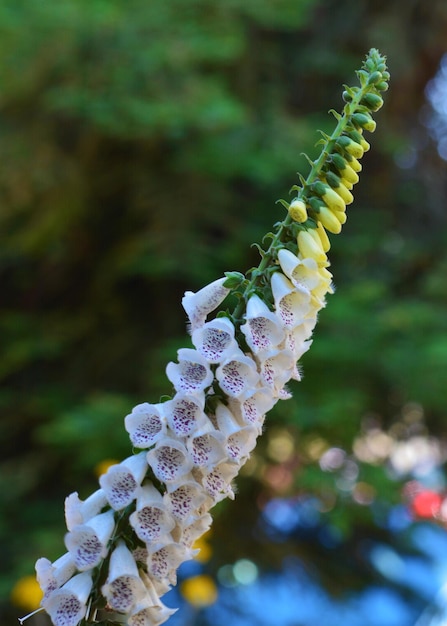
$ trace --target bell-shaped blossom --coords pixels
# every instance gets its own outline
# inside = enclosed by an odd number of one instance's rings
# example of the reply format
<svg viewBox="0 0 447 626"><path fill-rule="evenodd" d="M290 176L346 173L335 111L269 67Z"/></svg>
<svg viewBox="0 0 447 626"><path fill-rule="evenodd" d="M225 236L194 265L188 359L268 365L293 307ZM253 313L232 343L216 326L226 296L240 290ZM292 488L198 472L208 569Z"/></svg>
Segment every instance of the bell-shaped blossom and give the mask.
<svg viewBox="0 0 447 626"><path fill-rule="evenodd" d="M157 479L165 483L176 482L183 476L189 473L192 468L193 463L185 446L178 440L171 438L167 438L162 441L158 442L155 447L147 453L147 459Z"/></svg>
<svg viewBox="0 0 447 626"><path fill-rule="evenodd" d="M305 289L309 292L316 288L320 281L320 276L319 267L315 259L308 257L309 258L300 259L288 249L283 248L278 253L278 258L282 271L289 279L295 287L301 287Z"/></svg>
<svg viewBox="0 0 447 626"><path fill-rule="evenodd" d="M171 585L175 585L177 580L177 569L181 563L193 558L194 552L186 546L173 542L159 547L155 545L152 551L149 548L149 553L147 561L147 571L149 576L159 581L168 581Z"/></svg>
<svg viewBox="0 0 447 626"><path fill-rule="evenodd" d="M294 356L291 350L287 349L273 351L264 359L260 363L260 376L263 385L272 389L275 394L279 390L291 379L296 363Z"/></svg>
<svg viewBox="0 0 447 626"><path fill-rule="evenodd" d="M282 324L286 329L290 329L302 323L310 311L311 296L307 289L294 286L290 280L280 272L276 272L272 275L271 282L271 286L275 303L275 311Z"/></svg>
<svg viewBox="0 0 447 626"><path fill-rule="evenodd" d="M76 572L76 566L72 555L68 552L52 563L47 558L43 557L38 559L35 564L36 576L37 581L44 595L43 602L48 598L51 593L66 583Z"/></svg>
<svg viewBox="0 0 447 626"><path fill-rule="evenodd" d="M235 465L227 462L223 462L216 466L215 468L208 472L202 472L201 483L205 491L212 499L216 503L227 497L234 499L235 495L231 485L232 480L234 479L238 472L238 467Z"/></svg>
<svg viewBox="0 0 447 626"><path fill-rule="evenodd" d="M275 404L277 399L273 394L272 390L264 387L253 390L246 398L241 401L237 399L229 398L229 407L232 413L242 424L249 425L253 425L257 427L259 433L261 432L265 415Z"/></svg>
<svg viewBox="0 0 447 626"><path fill-rule="evenodd" d="M113 610L124 613L128 613L137 603L142 601L146 596L146 590L141 578L133 555L122 540L120 540L111 555L106 583L102 586L101 590L109 605Z"/></svg>
<svg viewBox="0 0 447 626"><path fill-rule="evenodd" d="M238 420L228 407L220 403L216 406L215 415L216 424L219 430L225 438L225 450L230 461L242 464L246 461L250 453L254 448L258 434L259 434L257 426L252 425L248 426L241 426Z"/></svg>
<svg viewBox="0 0 447 626"><path fill-rule="evenodd" d="M89 496L86 500L82 501L77 492L70 494L65 500L65 519L67 528L70 532L74 527L86 522L93 517L99 514L100 512L108 503L106 495L103 489L99 489Z"/></svg>
<svg viewBox="0 0 447 626"><path fill-rule="evenodd" d="M246 397L258 383L259 377L256 367L256 363L249 357L244 355L241 350L238 350L220 364L216 371L216 377L219 383L220 388L228 395L232 397Z"/></svg>
<svg viewBox="0 0 447 626"><path fill-rule="evenodd" d="M192 340L193 344L201 355L210 363L219 363L238 347L234 337L235 331L233 323L227 317L221 317L206 323L192 333Z"/></svg>
<svg viewBox="0 0 447 626"><path fill-rule="evenodd" d="M181 536L180 541L181 544L186 546L191 547L195 550L194 545L197 539L207 532L211 526L212 522L212 518L209 513L205 513L193 521L188 525L183 527Z"/></svg>
<svg viewBox="0 0 447 626"><path fill-rule="evenodd" d="M92 589L92 578L90 572L83 572L72 577L61 587L57 589L42 602L42 606L49 615L54 625L55 626L77 626L81 620L85 617L87 610L87 602Z"/></svg>
<svg viewBox="0 0 447 626"><path fill-rule="evenodd" d="M116 510L120 510L126 507L135 499L137 491L145 475L148 468L145 451L126 459L119 464L113 465L99 479L100 485L105 492L109 503L112 508Z"/></svg>
<svg viewBox="0 0 447 626"><path fill-rule="evenodd" d="M162 412L163 404L150 404L146 402L138 405L133 408L131 413L125 417L125 427L127 432L133 445L138 448L148 448L155 444L160 439L166 435L166 422Z"/></svg>
<svg viewBox="0 0 447 626"><path fill-rule="evenodd" d="M213 380L213 374L205 357L200 354L197 350L189 348L181 348L178 352L178 363L170 362L166 368L166 374L177 392L190 393L200 393L210 386Z"/></svg>
<svg viewBox="0 0 447 626"><path fill-rule="evenodd" d="M164 494L163 498L167 508L178 523L185 525L209 497L205 493L201 485L194 481L191 476L191 480L187 480L178 486L170 484L167 485L167 493Z"/></svg>
<svg viewBox="0 0 447 626"><path fill-rule="evenodd" d="M254 354L277 347L282 340L284 335L284 331L278 316L270 310L266 304L256 295L252 295L248 301L245 315L246 323L240 327L245 336L247 344Z"/></svg>
<svg viewBox="0 0 447 626"><path fill-rule="evenodd" d="M77 568L81 571L89 570L97 566L107 554L107 545L111 537L115 527L114 513L112 509L97 515L84 524L79 525L73 528L65 537L65 544L68 550L72 555Z"/></svg>
<svg viewBox="0 0 447 626"><path fill-rule="evenodd" d="M127 620L127 626L158 626L168 620L171 615L175 613L178 609L173 609L166 606L159 600L155 603L149 594L133 608Z"/></svg>
<svg viewBox="0 0 447 626"><path fill-rule="evenodd" d="M256 445L256 441L259 433L256 427L252 426L247 426L230 435L227 439L225 449L226 449L229 460L241 466L246 462Z"/></svg>
<svg viewBox="0 0 447 626"><path fill-rule="evenodd" d="M172 400L166 402L164 408L168 425L173 432L179 437L186 437L207 425L209 421L204 411L205 399L203 395L197 396L181 393L177 393Z"/></svg>
<svg viewBox="0 0 447 626"><path fill-rule="evenodd" d="M208 314L215 310L223 301L228 294L230 290L223 286L227 279L224 277L207 285L197 292L194 293L190 291L185 292L182 302L183 307L188 316L192 331L203 325Z"/></svg>
<svg viewBox="0 0 447 626"><path fill-rule="evenodd" d="M153 484L149 484L143 485L138 494L136 508L135 512L130 516L130 523L138 537L144 542L163 541L167 542L171 541L170 533L174 527L176 522L166 507L163 497Z"/></svg>
<svg viewBox="0 0 447 626"><path fill-rule="evenodd" d="M195 466L210 469L226 458L226 454L224 446L224 438L221 433L211 428L208 432L199 433L195 436L189 438L186 445Z"/></svg>

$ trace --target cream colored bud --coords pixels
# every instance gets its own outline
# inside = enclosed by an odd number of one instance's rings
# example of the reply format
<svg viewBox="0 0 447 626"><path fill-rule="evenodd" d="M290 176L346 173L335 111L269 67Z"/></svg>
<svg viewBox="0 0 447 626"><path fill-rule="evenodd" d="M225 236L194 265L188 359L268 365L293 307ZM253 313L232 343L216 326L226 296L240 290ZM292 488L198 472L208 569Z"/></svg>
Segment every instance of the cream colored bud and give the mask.
<svg viewBox="0 0 447 626"><path fill-rule="evenodd" d="M341 232L341 224L339 220L331 209L325 207L321 207L320 211L317 217L321 222L325 229L334 234L337 234Z"/></svg>
<svg viewBox="0 0 447 626"><path fill-rule="evenodd" d="M329 208L334 210L345 211L346 207L345 203L338 193L328 186L326 190L322 197L323 200Z"/></svg>
<svg viewBox="0 0 447 626"><path fill-rule="evenodd" d="M331 246L331 244L326 232L321 222L317 222L317 228L312 230L308 231L313 234L315 232L318 236L321 242L322 247L324 251L324 252L328 252Z"/></svg>
<svg viewBox="0 0 447 626"><path fill-rule="evenodd" d="M288 211L291 219L299 223L305 222L308 218L306 206L304 202L298 199L294 199L289 206Z"/></svg>
<svg viewBox="0 0 447 626"><path fill-rule="evenodd" d="M354 199L352 193L348 190L346 186L342 184L341 183L338 187L334 188L334 191L342 198L346 205L348 205L352 203Z"/></svg>
<svg viewBox="0 0 447 626"><path fill-rule="evenodd" d="M298 234L297 239L298 247L300 252L304 258L312 258L320 265L325 265L327 262L327 256L324 251L322 245L316 241L309 231L301 230Z"/></svg>

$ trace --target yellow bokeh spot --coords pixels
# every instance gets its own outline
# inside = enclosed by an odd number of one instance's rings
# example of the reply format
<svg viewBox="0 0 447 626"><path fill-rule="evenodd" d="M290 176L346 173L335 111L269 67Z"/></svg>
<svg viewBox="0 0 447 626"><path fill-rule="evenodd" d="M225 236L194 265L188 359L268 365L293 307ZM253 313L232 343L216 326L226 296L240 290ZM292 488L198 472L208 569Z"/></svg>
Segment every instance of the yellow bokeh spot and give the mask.
<svg viewBox="0 0 447 626"><path fill-rule="evenodd" d="M31 575L20 578L11 591L11 602L16 606L27 611L32 611L38 608L42 599L43 595L42 591L35 577Z"/></svg>
<svg viewBox="0 0 447 626"><path fill-rule="evenodd" d="M212 553L212 548L210 544L206 540L203 536L194 541L193 550L200 550L195 556L195 560L201 563L205 563L211 559Z"/></svg>
<svg viewBox="0 0 447 626"><path fill-rule="evenodd" d="M105 459L101 461L94 467L94 470L95 476L99 478L102 475L107 472L107 471L111 466L116 464L120 462L114 459Z"/></svg>
<svg viewBox="0 0 447 626"><path fill-rule="evenodd" d="M210 576L202 574L190 578L182 582L180 589L183 596L191 605L199 608L209 606L216 602L218 595L217 587L214 581Z"/></svg>

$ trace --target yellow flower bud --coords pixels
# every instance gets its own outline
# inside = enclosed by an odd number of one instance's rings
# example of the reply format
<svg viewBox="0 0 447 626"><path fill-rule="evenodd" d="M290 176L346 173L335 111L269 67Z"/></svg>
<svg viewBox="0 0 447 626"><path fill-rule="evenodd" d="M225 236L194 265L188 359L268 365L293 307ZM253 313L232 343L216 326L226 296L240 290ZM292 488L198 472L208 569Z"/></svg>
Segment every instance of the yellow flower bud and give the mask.
<svg viewBox="0 0 447 626"><path fill-rule="evenodd" d="M342 179L345 179L354 184L355 184L359 181L359 177L358 175L350 165L351 164L346 164L346 166L344 170L340 172Z"/></svg>
<svg viewBox="0 0 447 626"><path fill-rule="evenodd" d="M356 172L360 172L362 170L362 166L360 162L354 157L352 157L350 161L349 159L349 164L352 169Z"/></svg>
<svg viewBox="0 0 447 626"><path fill-rule="evenodd" d="M301 230L298 234L297 239L298 247L300 252L304 258L312 258L320 265L325 265L327 262L327 256L324 251L322 245L316 241L309 231Z"/></svg>
<svg viewBox="0 0 447 626"><path fill-rule="evenodd" d="M345 178L342 177L341 180L341 184L343 184L348 190L352 190L354 185L354 184Z"/></svg>
<svg viewBox="0 0 447 626"><path fill-rule="evenodd" d="M337 234L341 232L341 224L339 220L336 216L333 211L326 207L321 207L320 211L317 217L321 222L325 229L334 234Z"/></svg>
<svg viewBox="0 0 447 626"><path fill-rule="evenodd" d="M334 214L341 224L342 224L346 223L347 219L347 215L346 212L333 211Z"/></svg>
<svg viewBox="0 0 447 626"><path fill-rule="evenodd" d="M348 205L352 203L354 199L353 195L351 193L347 188L345 185L341 184L339 186L334 188L334 191L342 198L346 205Z"/></svg>
<svg viewBox="0 0 447 626"><path fill-rule="evenodd" d="M288 211L291 219L299 223L305 222L308 218L306 206L304 202L298 199L294 199L290 205Z"/></svg>
<svg viewBox="0 0 447 626"><path fill-rule="evenodd" d="M314 230L318 235L320 239L323 250L326 252L330 249L331 245L330 241L324 228L321 222L317 222L317 228L308 231L313 234Z"/></svg>
<svg viewBox="0 0 447 626"><path fill-rule="evenodd" d="M366 152L370 149L370 145L362 136L360 144L364 151L365 152Z"/></svg>
<svg viewBox="0 0 447 626"><path fill-rule="evenodd" d="M361 158L365 150L361 144L355 141L346 135L343 135L337 139L337 144L345 151L349 154L356 158Z"/></svg>
<svg viewBox="0 0 447 626"><path fill-rule="evenodd" d="M345 211L346 207L345 203L342 198L338 195L336 191L329 187L327 188L322 196L323 200L329 208L334 210Z"/></svg>

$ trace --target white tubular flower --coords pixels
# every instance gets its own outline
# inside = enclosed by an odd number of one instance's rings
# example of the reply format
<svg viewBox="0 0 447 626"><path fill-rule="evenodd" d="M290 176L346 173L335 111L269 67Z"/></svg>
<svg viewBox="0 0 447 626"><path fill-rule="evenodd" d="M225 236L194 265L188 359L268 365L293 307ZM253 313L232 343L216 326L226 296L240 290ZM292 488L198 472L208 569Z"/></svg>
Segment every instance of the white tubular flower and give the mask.
<svg viewBox="0 0 447 626"><path fill-rule="evenodd" d="M245 315L246 323L240 327L245 336L247 344L254 354L274 348L283 340L284 332L281 323L276 314L269 310L268 306L256 295L252 295L248 301Z"/></svg>
<svg viewBox="0 0 447 626"><path fill-rule="evenodd" d="M44 595L43 601L44 603L51 593L66 583L76 572L76 566L71 554L68 552L52 563L46 558L39 558L35 563L36 577L37 581Z"/></svg>
<svg viewBox="0 0 447 626"><path fill-rule="evenodd" d="M218 465L211 471L202 473L201 483L205 491L212 499L216 503L227 497L234 499L235 495L231 486L231 482L237 474L239 468L234 464L227 462L223 462Z"/></svg>
<svg viewBox="0 0 447 626"><path fill-rule="evenodd" d="M178 609L171 609L159 601L155 604L153 600L149 597L147 597L133 608L127 622L128 626L158 626L168 620L171 615L175 613Z"/></svg>
<svg viewBox="0 0 447 626"><path fill-rule="evenodd" d="M267 358L263 359L260 363L260 372L263 385L272 389L275 396L292 377L296 363L294 356L291 350L287 349L272 351Z"/></svg>
<svg viewBox="0 0 447 626"><path fill-rule="evenodd" d="M278 251L278 258L281 268L284 273L290 280L295 287L300 287L305 289L309 292L316 288L320 281L320 276L318 264L313 258L309 258L300 259L289 250L284 248Z"/></svg>
<svg viewBox="0 0 447 626"><path fill-rule="evenodd" d="M163 497L166 507L177 522L183 525L187 524L191 517L195 515L197 511L209 498L204 492L203 487L193 480L189 480L178 486L167 484L167 492Z"/></svg>
<svg viewBox="0 0 447 626"><path fill-rule="evenodd" d="M301 324L307 315L310 309L310 293L304 288L295 287L292 282L281 273L276 271L272 276L271 281L271 286L275 303L276 313L285 328L289 329Z"/></svg>
<svg viewBox="0 0 447 626"><path fill-rule="evenodd" d="M194 466L203 468L210 470L217 464L225 459L227 455L224 446L224 438L221 433L211 428L209 431L202 434L199 433L195 436L189 438L186 445L192 459Z"/></svg>
<svg viewBox="0 0 447 626"><path fill-rule="evenodd" d="M147 594L146 589L140 577L139 572L134 557L123 541L120 540L111 555L108 576L106 582L102 587L101 590L109 605L113 610L124 613L128 613L136 604L144 599Z"/></svg>
<svg viewBox="0 0 447 626"><path fill-rule="evenodd" d="M227 317L222 317L206 323L192 333L192 340L193 344L201 355L210 363L219 363L238 346L234 337L235 329L231 321Z"/></svg>
<svg viewBox="0 0 447 626"><path fill-rule="evenodd" d="M146 473L148 466L146 458L146 452L142 452L129 458L118 464L111 466L106 473L99 477L99 481L106 494L108 502L113 509L120 510L126 507L135 499L137 491Z"/></svg>
<svg viewBox="0 0 447 626"><path fill-rule="evenodd" d="M194 553L198 553L198 549L194 549L194 542L210 529L212 522L212 516L208 513L206 513L197 518L190 524L182 529L182 534L180 539L180 543L185 546L192 547L194 550Z"/></svg>
<svg viewBox="0 0 447 626"><path fill-rule="evenodd" d="M228 396L237 398L246 397L251 390L257 385L259 378L255 362L249 357L244 355L242 351L238 350L220 364L216 371L216 377L220 387Z"/></svg>
<svg viewBox="0 0 447 626"><path fill-rule="evenodd" d="M242 464L246 461L250 453L254 448L258 434L258 428L253 425L241 427L237 419L225 405L220 404L216 407L215 418L218 428L225 437L225 449L230 461Z"/></svg>
<svg viewBox="0 0 447 626"><path fill-rule="evenodd" d="M175 585L177 580L177 569L181 563L193 558L194 552L186 546L174 542L160 547L155 545L152 552L149 548L149 553L147 561L147 571L149 576L162 583L167 582L172 585Z"/></svg>
<svg viewBox="0 0 447 626"><path fill-rule="evenodd" d="M67 529L71 531L74 527L84 523L100 513L101 509L107 505L107 498L103 489L99 489L92 494L84 501L80 500L79 496L77 492L70 494L65 500L65 517Z"/></svg>
<svg viewBox="0 0 447 626"><path fill-rule="evenodd" d="M252 391L250 395L242 401L230 398L229 403L229 407L231 411L239 420L243 424L256 426L259 433L261 433L265 415L276 404L277 400L273 395L272 390L268 388L260 388Z"/></svg>
<svg viewBox="0 0 447 626"><path fill-rule="evenodd" d="M129 435L132 444L138 448L148 448L155 444L160 439L166 435L166 425L162 410L162 404L150 404L146 402L138 405L133 408L131 413L125 417L125 427Z"/></svg>
<svg viewBox="0 0 447 626"><path fill-rule="evenodd" d="M165 483L171 483L177 481L192 469L193 463L185 446L179 440L167 438L162 441L158 442L156 446L147 453L147 460L158 480Z"/></svg>
<svg viewBox="0 0 447 626"><path fill-rule="evenodd" d="M195 293L190 291L186 291L182 300L182 305L189 319L191 326L191 332L203 325L208 314L215 310L223 301L228 294L230 290L223 286L227 279L224 277L207 285Z"/></svg>
<svg viewBox="0 0 447 626"><path fill-rule="evenodd" d="M256 441L258 436L258 430L253 426L247 426L227 437L226 448L229 460L241 466L247 461L256 445Z"/></svg>
<svg viewBox="0 0 447 626"><path fill-rule="evenodd" d="M181 348L178 352L178 359L179 363L169 362L166 368L166 373L169 380L170 380L177 392L190 393L200 393L210 386L213 380L213 374L205 357L201 355L198 351L190 348Z"/></svg>
<svg viewBox="0 0 447 626"><path fill-rule="evenodd" d="M181 393L177 393L173 399L163 404L167 422L171 430L179 437L186 437L208 425L209 421L204 411L205 401L204 395L197 396Z"/></svg>
<svg viewBox="0 0 447 626"><path fill-rule="evenodd" d="M107 554L108 550L107 545L111 537L115 527L114 513L112 509L107 512L97 515L84 524L74 527L65 537L65 544L68 550L72 555L77 568L81 571L85 571L96 567Z"/></svg>
<svg viewBox="0 0 447 626"><path fill-rule="evenodd" d="M48 598L43 600L42 605L45 610L49 615L54 625L55 626L77 626L81 620L85 617L87 610L87 601L90 595L92 588L92 579L89 572L84 572L74 576L60 588L54 591Z"/></svg>
<svg viewBox="0 0 447 626"><path fill-rule="evenodd" d="M151 484L147 484L140 489L137 499L136 510L130 517L130 523L138 537L144 542L163 541L169 542L172 541L170 533L175 526L175 520L168 511L162 496L156 488Z"/></svg>

